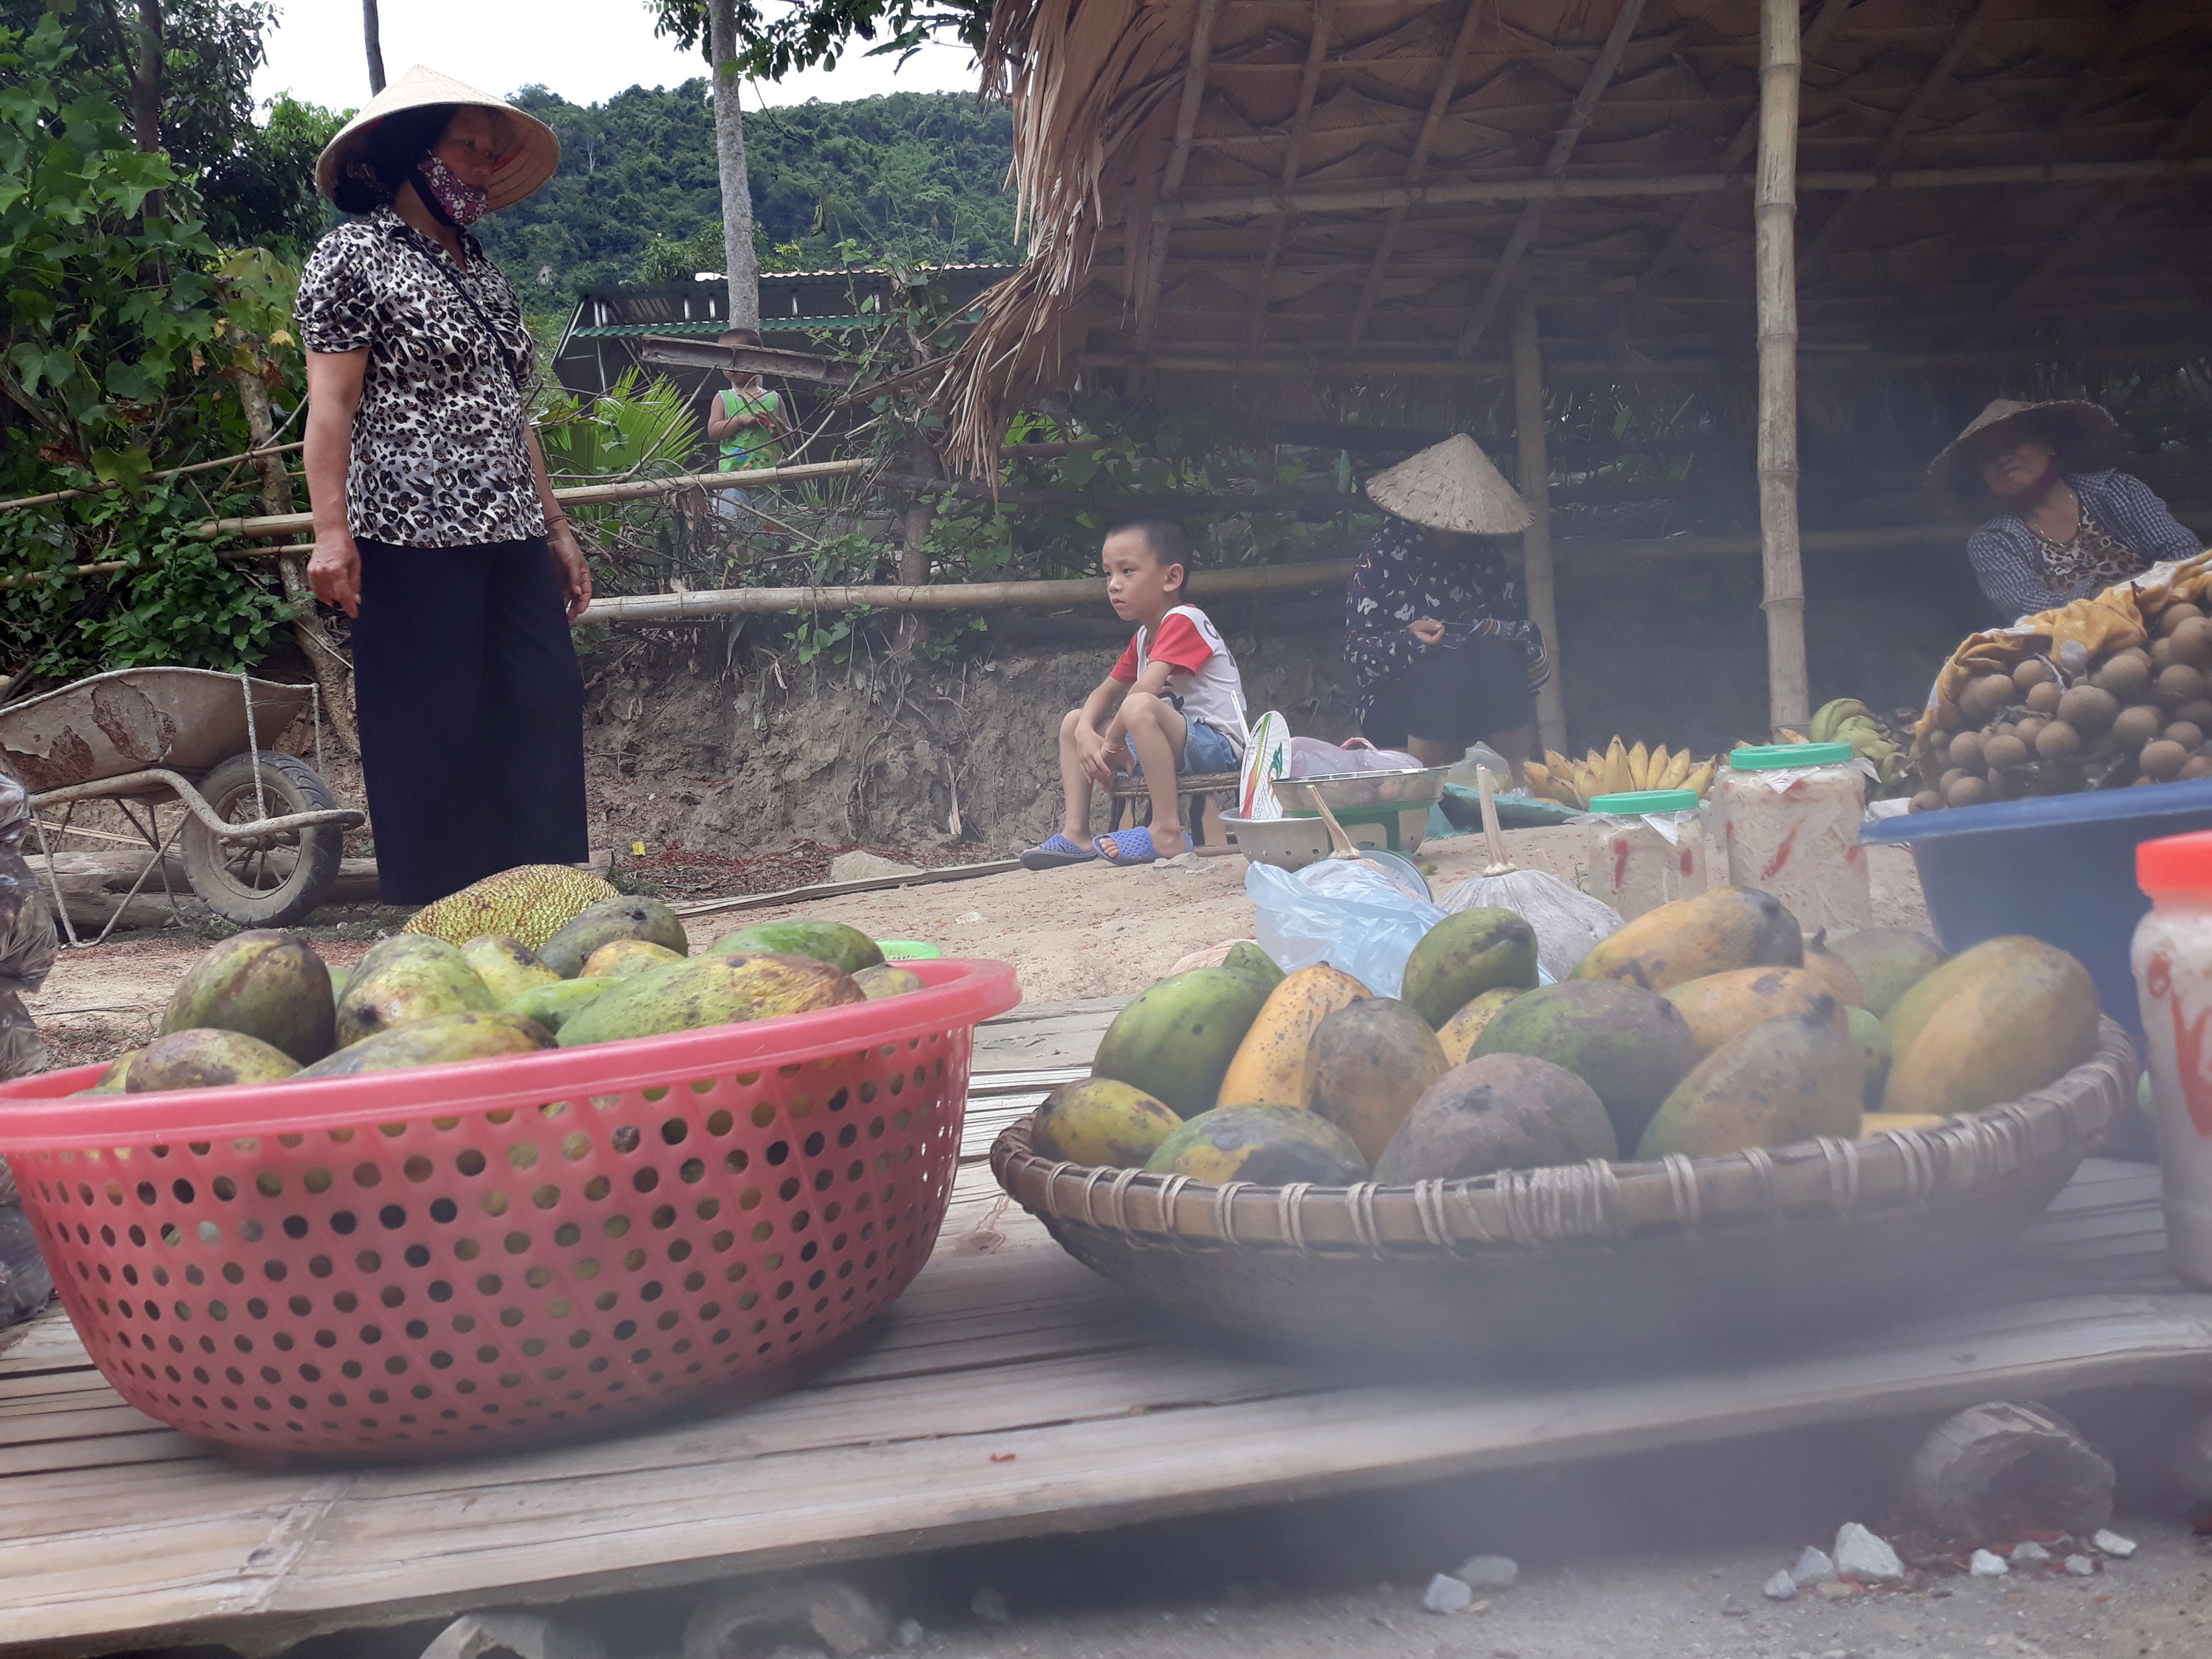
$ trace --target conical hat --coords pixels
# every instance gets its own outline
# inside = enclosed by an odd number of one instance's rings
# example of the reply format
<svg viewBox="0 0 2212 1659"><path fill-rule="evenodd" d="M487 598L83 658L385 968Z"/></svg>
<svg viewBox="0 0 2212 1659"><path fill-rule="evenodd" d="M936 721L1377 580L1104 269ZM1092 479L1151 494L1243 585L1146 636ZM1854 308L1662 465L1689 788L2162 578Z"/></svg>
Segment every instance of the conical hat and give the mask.
<svg viewBox="0 0 2212 1659"><path fill-rule="evenodd" d="M489 189L489 209L495 211L528 197L548 180L557 168L561 146L557 136L546 123L500 100L418 64L389 83L323 149L316 165L316 186L326 198L332 197L346 162L381 119L401 111L428 106L467 105L504 112L514 124L516 143L495 173Z"/></svg>
<svg viewBox="0 0 2212 1659"><path fill-rule="evenodd" d="M2000 426L2030 429L2052 443L2062 471L2097 471L2115 464L2120 447L2118 428L2112 416L2100 405L2079 399L2033 403L1999 398L1990 403L1931 463L1927 473L1929 483L1958 496L1978 498L1987 494L1980 477L1979 458L1984 447L1971 441Z"/></svg>
<svg viewBox="0 0 2212 1659"><path fill-rule="evenodd" d="M1370 500L1388 512L1414 523L1450 532L1475 534L1507 534L1528 529L1533 519L1524 501L1468 435L1458 434L1368 479L1365 489Z"/></svg>

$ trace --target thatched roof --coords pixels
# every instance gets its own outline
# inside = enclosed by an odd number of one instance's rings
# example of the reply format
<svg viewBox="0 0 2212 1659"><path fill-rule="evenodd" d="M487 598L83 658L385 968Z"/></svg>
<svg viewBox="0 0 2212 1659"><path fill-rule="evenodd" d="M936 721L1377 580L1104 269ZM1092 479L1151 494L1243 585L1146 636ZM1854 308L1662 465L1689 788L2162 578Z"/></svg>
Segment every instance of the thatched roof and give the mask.
<svg viewBox="0 0 2212 1659"><path fill-rule="evenodd" d="M981 465L1014 407L1082 378L1159 393L1282 402L1316 382L1501 374L1510 307L1539 306L1547 376L1706 376L1749 364L1753 352L1749 179L1759 46L1754 0L1000 0L985 76L1011 96L1030 263L996 288L945 384L957 462ZM2204 349L2212 252L2212 0L1807 0L1797 215L1804 372L1844 364L1945 365L2015 350L2027 357Z"/></svg>

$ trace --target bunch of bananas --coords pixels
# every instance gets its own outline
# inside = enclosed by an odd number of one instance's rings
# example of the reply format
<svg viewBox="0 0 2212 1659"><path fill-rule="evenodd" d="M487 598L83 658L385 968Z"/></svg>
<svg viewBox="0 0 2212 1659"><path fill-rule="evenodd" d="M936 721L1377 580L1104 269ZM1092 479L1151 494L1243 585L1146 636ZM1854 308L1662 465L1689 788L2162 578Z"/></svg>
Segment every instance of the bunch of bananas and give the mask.
<svg viewBox="0 0 2212 1659"><path fill-rule="evenodd" d="M1585 808L1594 796L1643 791L1686 789L1705 796L1720 764L1717 757L1698 762L1686 750L1671 753L1662 745L1648 748L1641 742L1629 747L1616 735L1603 756L1592 750L1583 761L1572 761L1555 751L1548 751L1543 762L1528 762L1522 769L1531 794L1577 808Z"/></svg>
<svg viewBox="0 0 2212 1659"><path fill-rule="evenodd" d="M1782 727L1780 736L1785 742L1848 742L1855 755L1874 765L1885 793L1906 793L1911 750L1884 721L1858 698L1841 698L1832 701L1816 711L1805 734Z"/></svg>

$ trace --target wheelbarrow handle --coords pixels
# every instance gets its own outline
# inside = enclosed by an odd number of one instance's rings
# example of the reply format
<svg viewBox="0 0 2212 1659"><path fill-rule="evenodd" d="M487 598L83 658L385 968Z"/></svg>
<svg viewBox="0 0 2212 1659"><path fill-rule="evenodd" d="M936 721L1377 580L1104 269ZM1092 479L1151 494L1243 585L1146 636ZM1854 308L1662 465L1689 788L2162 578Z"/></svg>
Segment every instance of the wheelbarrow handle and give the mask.
<svg viewBox="0 0 2212 1659"><path fill-rule="evenodd" d="M244 823L227 823L215 813L194 785L179 774L167 769L149 769L57 789L30 797L33 809L92 799L139 796L155 787L167 787L215 836L228 842L290 830L332 826L352 830L366 821L364 813L354 809L325 809Z"/></svg>

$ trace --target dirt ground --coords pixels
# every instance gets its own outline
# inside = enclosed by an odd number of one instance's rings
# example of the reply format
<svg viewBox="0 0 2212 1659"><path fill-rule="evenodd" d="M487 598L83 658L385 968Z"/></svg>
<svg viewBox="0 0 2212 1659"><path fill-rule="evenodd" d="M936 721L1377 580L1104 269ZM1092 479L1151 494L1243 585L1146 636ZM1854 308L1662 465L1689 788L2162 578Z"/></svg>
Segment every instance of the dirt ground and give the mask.
<svg viewBox="0 0 2212 1659"><path fill-rule="evenodd" d="M927 940L951 954L987 957L1014 963L1030 1003L1135 994L1194 950L1254 933L1255 910L1244 888L1245 860L1233 855L1121 870L1095 864L1048 872L1018 871L975 878L694 916L686 924L695 948L757 920L800 914L844 921L878 938ZM88 949L66 951L29 1007L61 1064L108 1059L146 1040L174 983L207 941L179 931L133 935ZM1870 848L1877 925L1927 927L1928 917L1908 852L1899 848ZM1573 881L1583 862L1583 832L1573 827L1508 832L1509 853L1518 865ZM1419 857L1438 897L1486 865L1480 836L1428 842ZM385 910L335 927L310 929L317 948L334 966L351 963L380 932L396 927L403 913Z"/></svg>

